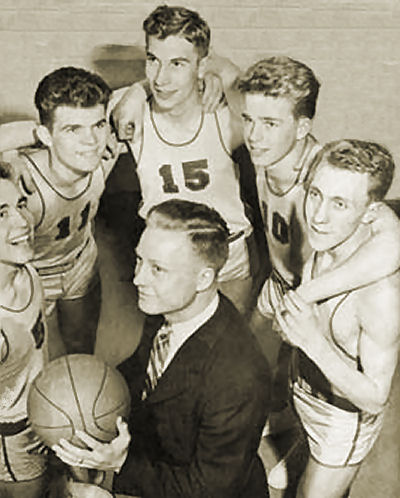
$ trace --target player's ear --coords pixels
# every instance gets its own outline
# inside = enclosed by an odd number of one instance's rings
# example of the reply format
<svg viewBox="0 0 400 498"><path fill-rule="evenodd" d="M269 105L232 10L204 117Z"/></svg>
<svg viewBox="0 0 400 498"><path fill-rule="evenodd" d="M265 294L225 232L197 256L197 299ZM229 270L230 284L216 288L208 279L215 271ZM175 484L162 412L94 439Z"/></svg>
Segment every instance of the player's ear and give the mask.
<svg viewBox="0 0 400 498"><path fill-rule="evenodd" d="M382 203L380 202L370 202L367 207L365 212L362 218L361 222L367 224L373 223L377 218L380 214L378 212Z"/></svg>
<svg viewBox="0 0 400 498"><path fill-rule="evenodd" d="M51 134L47 127L41 124L37 127L36 132L37 136L42 143L48 147L52 146L52 139Z"/></svg>
<svg viewBox="0 0 400 498"><path fill-rule="evenodd" d="M209 267L205 267L200 270L198 274L197 283L197 291L204 291L208 289L214 282L216 275L215 276L215 271L213 268Z"/></svg>
<svg viewBox="0 0 400 498"><path fill-rule="evenodd" d="M300 116L298 119L297 131L296 136L297 140L300 140L306 137L311 130L311 119L305 116Z"/></svg>

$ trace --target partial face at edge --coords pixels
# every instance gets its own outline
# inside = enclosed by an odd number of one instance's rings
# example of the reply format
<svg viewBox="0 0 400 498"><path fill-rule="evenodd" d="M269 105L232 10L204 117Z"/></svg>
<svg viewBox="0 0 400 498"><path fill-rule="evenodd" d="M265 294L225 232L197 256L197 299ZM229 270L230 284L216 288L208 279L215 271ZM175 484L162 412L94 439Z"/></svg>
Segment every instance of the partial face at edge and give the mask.
<svg viewBox="0 0 400 498"><path fill-rule="evenodd" d="M19 190L12 181L4 179L0 179L0 261L7 264L18 265L24 264L30 261L33 257L33 217L27 207L27 199Z"/></svg>
<svg viewBox="0 0 400 498"><path fill-rule="evenodd" d="M310 119L303 117L296 119L293 114L294 104L290 98L265 96L261 93L247 93L243 95L242 121L245 142L251 156L253 164L260 167L266 167L274 165L288 155L294 148L298 140L304 138L308 131L308 126L303 126L310 123Z"/></svg>
<svg viewBox="0 0 400 498"><path fill-rule="evenodd" d="M369 181L367 174L354 172L334 167L326 161L322 161L318 167L307 191L305 201L305 212L309 242L314 250L321 251L333 249L349 239L363 221L370 205L368 193Z"/></svg>

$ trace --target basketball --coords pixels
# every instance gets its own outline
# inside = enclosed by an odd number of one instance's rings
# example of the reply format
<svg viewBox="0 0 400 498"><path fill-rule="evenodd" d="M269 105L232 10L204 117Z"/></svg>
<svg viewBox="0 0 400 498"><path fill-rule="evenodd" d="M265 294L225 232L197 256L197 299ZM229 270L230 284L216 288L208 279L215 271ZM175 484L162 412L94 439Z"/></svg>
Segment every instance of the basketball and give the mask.
<svg viewBox="0 0 400 498"><path fill-rule="evenodd" d="M82 447L83 443L75 435L77 430L83 431L102 442L109 442L117 435L116 420L118 416L128 417L130 408L130 396L128 387L122 375L116 370L94 356L86 354L74 354L63 356L49 363L33 382L28 397L27 406L29 419L33 429L46 445L50 447L62 438Z"/></svg>

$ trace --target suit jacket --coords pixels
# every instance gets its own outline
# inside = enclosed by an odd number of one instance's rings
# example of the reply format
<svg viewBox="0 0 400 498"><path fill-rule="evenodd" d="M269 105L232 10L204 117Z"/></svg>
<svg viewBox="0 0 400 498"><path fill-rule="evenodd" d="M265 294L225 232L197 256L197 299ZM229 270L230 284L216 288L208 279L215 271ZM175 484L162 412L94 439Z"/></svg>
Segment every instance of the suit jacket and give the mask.
<svg viewBox="0 0 400 498"><path fill-rule="evenodd" d="M261 433L269 411L270 375L268 365L248 327L237 310L228 299L220 294L220 302L215 314L184 343L164 372L153 392L142 402L141 398L152 341L162 321L162 317L148 317L145 322L142 338L136 352L119 367L129 384L132 398L132 409L130 420L132 440L128 457L115 482L115 489L120 492L139 494L142 498L211 498L259 498L269 496L264 469L257 453Z"/></svg>

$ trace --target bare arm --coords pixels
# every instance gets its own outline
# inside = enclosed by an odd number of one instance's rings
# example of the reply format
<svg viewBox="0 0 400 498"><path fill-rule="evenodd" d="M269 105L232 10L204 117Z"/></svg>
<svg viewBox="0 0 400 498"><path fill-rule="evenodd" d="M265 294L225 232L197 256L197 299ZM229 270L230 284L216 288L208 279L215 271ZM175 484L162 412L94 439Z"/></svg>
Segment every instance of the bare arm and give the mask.
<svg viewBox="0 0 400 498"><path fill-rule="evenodd" d="M136 141L141 135L141 130L145 103L147 98L151 92L147 79L145 79L131 85L114 91L109 106L109 111L116 129L121 140ZM219 104L224 93L228 98L229 104L231 99L230 95L233 90L233 84L241 70L228 59L213 53L207 58L207 63L205 71L204 80L205 86L202 99L203 105L206 112L213 112Z"/></svg>
<svg viewBox="0 0 400 498"><path fill-rule="evenodd" d="M240 116L241 115L239 94L235 88L235 83L241 72L240 68L229 59L212 52L208 58L206 71L209 73L214 73L220 78L223 91L229 106L231 108L235 115Z"/></svg>
<svg viewBox="0 0 400 498"><path fill-rule="evenodd" d="M134 142L140 138L142 133L142 127L144 111L147 97L149 90L146 80L142 80L131 85L131 86L121 88L113 92L108 108L108 112L111 116L111 120L118 134L119 140L128 140Z"/></svg>
<svg viewBox="0 0 400 498"><path fill-rule="evenodd" d="M119 155L126 151L126 146L125 142L118 141L117 137L115 132L110 129L108 134L107 145L102 157L101 164L102 169L105 180L106 180L114 167L118 159Z"/></svg>
<svg viewBox="0 0 400 498"><path fill-rule="evenodd" d="M243 143L243 131L241 122L238 118L232 111L230 107L225 105L216 112L219 121L222 140L228 153L231 155L233 151Z"/></svg>
<svg viewBox="0 0 400 498"><path fill-rule="evenodd" d="M35 132L37 126L35 122L30 120L28 121L18 121L6 123L0 125L0 153L5 151L33 145L37 142L37 138Z"/></svg>
<svg viewBox="0 0 400 498"><path fill-rule="evenodd" d="M308 305L295 292L290 292L283 298L287 313L277 312L277 320L290 343L298 347L316 364L331 383L342 395L364 411L371 413L378 413L383 409L388 397L393 375L397 362L399 342L399 328L400 324L398 306L399 292L392 289L378 288L370 292L370 297L363 302L360 311L361 333L359 349L360 359L363 370L359 371L345 361L342 355L330 339L327 322L320 319L317 305Z"/></svg>
<svg viewBox="0 0 400 498"><path fill-rule="evenodd" d="M377 203L374 220L371 224L371 237L346 261L340 266L300 286L297 290L304 300L308 302L316 302L356 288L362 287L377 281L397 271L400 267L400 221L392 209L382 203Z"/></svg>

